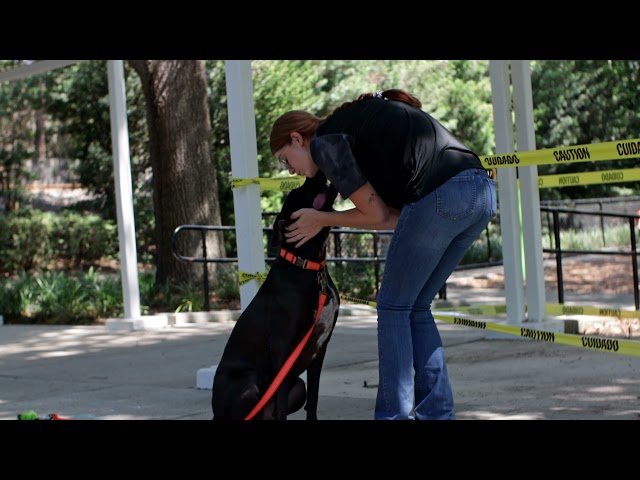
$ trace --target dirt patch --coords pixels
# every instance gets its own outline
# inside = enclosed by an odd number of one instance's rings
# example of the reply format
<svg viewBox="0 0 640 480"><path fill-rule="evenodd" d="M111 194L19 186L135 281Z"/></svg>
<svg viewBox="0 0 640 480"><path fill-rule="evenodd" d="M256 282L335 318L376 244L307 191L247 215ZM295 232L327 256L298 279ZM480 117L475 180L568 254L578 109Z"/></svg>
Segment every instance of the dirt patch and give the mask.
<svg viewBox="0 0 640 480"><path fill-rule="evenodd" d="M565 293L585 294L633 295L634 289L633 264L630 256L607 255L609 256L578 257L562 259L562 282ZM504 289L504 280L503 267L489 268L484 273L480 268L466 275L464 271L459 271L451 277L447 283L458 288L487 288ZM612 317L602 317L602 321L596 321L588 325L582 333L588 335L612 336L617 337L640 337L640 319L623 319ZM558 278L555 260L545 262L544 272L545 288L552 291L558 291Z"/></svg>
<svg viewBox="0 0 640 480"><path fill-rule="evenodd" d="M587 260L565 259L562 264L562 282L565 292L570 292L582 294L597 293L602 293L614 295L623 294L633 294L633 271L630 257L613 255L608 258L599 257ZM454 276L447 282L459 288L504 288L504 275L501 267L484 273L480 269L467 276L461 271L461 275L458 279ZM558 284L557 266L553 263L545 266L544 271L545 287L549 290L557 290Z"/></svg>

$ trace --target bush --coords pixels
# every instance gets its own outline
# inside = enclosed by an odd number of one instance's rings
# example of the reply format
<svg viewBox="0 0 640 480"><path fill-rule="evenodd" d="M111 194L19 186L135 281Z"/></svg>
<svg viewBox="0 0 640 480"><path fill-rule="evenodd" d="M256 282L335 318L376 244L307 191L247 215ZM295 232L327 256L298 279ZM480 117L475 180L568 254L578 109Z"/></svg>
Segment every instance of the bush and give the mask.
<svg viewBox="0 0 640 480"><path fill-rule="evenodd" d="M92 266L87 272L77 271L58 271L38 269L30 272L21 271L12 278L0 278L0 313L4 316L6 323L49 324L95 324L107 318L116 318L122 316L124 312L121 278L113 274L98 273ZM141 313L146 315L161 312L204 311L204 290L200 279L184 284L156 285L154 272L144 272L139 275L139 282L141 302ZM236 305L235 299L239 298L237 270L229 265L218 289L210 295L210 309L225 308L230 304Z"/></svg>
<svg viewBox="0 0 640 480"><path fill-rule="evenodd" d="M104 257L117 257L119 248L117 226L112 222L103 220L98 215L83 215L70 211L64 211L58 217L55 230L53 231L51 240L57 242L56 253L59 257L69 261L73 267L88 262L94 262Z"/></svg>
<svg viewBox="0 0 640 480"><path fill-rule="evenodd" d="M49 267L59 260L64 260L72 267L97 261L104 257L116 258L119 248L118 244L117 227L113 222L102 220L98 215L67 212L60 214L27 208L0 216L0 273L14 274L22 270L27 271Z"/></svg>
<svg viewBox="0 0 640 480"><path fill-rule="evenodd" d="M92 267L85 273L77 267L89 266L105 258L115 259L118 254L117 228L113 222L102 220L99 216L82 214L70 210L57 214L36 210L26 209L0 217L0 272L10 277L0 282L0 313L4 315L8 323L92 324L106 318L120 317L124 310L120 275L100 273ZM375 301L384 269L384 261L374 260L385 257L391 234L366 232L358 233L335 233L330 234L327 257L347 257L354 261L328 262L328 268L341 294ZM204 287L202 278L195 278L188 283L157 285L154 271L139 273L141 313L146 315L160 312L205 311ZM215 289L210 290L209 309L239 308L238 267L233 263L218 264L218 275ZM477 240L464 257L462 264L477 263L499 260L502 254L498 223L492 222L483 236Z"/></svg>
<svg viewBox="0 0 640 480"><path fill-rule="evenodd" d="M33 273L22 272L13 279L1 279L0 284L0 309L8 323L80 324L91 324L102 318L115 317L121 315L123 311L121 286L118 281L99 275L91 268L87 273L68 274L61 271L41 271Z"/></svg>
<svg viewBox="0 0 640 480"><path fill-rule="evenodd" d="M16 273L21 270L31 270L39 266L47 265L52 258L52 246L51 235L55 222L55 216L36 210L22 209L0 217L0 272Z"/></svg>
<svg viewBox="0 0 640 480"><path fill-rule="evenodd" d="M29 315L29 308L32 303L34 292L33 284L26 271L21 271L14 280L4 279L0 279L0 313L2 313L6 321L10 324L12 320L17 320Z"/></svg>

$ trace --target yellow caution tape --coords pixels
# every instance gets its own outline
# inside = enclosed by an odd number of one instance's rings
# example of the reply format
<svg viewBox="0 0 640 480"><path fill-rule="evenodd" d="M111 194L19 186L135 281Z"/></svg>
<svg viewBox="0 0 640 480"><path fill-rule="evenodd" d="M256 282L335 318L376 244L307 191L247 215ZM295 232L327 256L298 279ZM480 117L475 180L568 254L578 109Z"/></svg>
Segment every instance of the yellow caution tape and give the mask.
<svg viewBox="0 0 640 480"><path fill-rule="evenodd" d="M594 161L622 159L640 157L640 139L631 139L618 141L562 147L484 156L478 156L486 169L493 170L497 168ZM640 169L629 169L625 170L614 170L576 174L567 174L542 176L538 178L539 188L545 188L592 184L628 182L640 180ZM281 178L232 178L231 185L233 189L250 184L259 184L260 190L281 191L289 191L299 187L303 184L305 177L301 176L292 176Z"/></svg>
<svg viewBox="0 0 640 480"><path fill-rule="evenodd" d="M557 316L576 315L595 316L612 317L634 319L640 318L640 311L634 310L626 310L618 308L566 305L564 304L547 304L545 311L546 315ZM449 311L462 312L472 315L482 316L499 315L506 315L506 305L482 305L478 306L448 307L433 309L437 311L445 312Z"/></svg>
<svg viewBox="0 0 640 480"><path fill-rule="evenodd" d="M258 178L232 178L231 183L232 188L236 188L242 186L244 186L250 184L260 184L260 179Z"/></svg>
<svg viewBox="0 0 640 480"><path fill-rule="evenodd" d="M239 285L241 286L245 284L249 281L253 279L258 279L261 285L265 281L267 274L263 272L255 273L251 273L239 271L238 273L239 279Z"/></svg>
<svg viewBox="0 0 640 480"><path fill-rule="evenodd" d="M464 312L473 315L483 316L496 315L506 315L506 305L483 305L479 306L446 307L442 308L434 309L434 311L447 311ZM340 298L349 302L367 305L376 308L378 303L344 295L340 295Z"/></svg>
<svg viewBox="0 0 640 480"><path fill-rule="evenodd" d="M636 341L620 339L558 333L520 327L496 324L457 317L434 314L434 318L451 323L466 326L496 331L501 333L510 334L535 340L569 345L584 348L620 354L636 356L640 357L640 342Z"/></svg>
<svg viewBox="0 0 640 480"><path fill-rule="evenodd" d="M543 149L486 156L479 156L486 169L551 164L607 160L618 160L628 158L640 157L640 139L633 139L619 141Z"/></svg>
<svg viewBox="0 0 640 480"><path fill-rule="evenodd" d="M640 318L640 311L632 310L626 310L615 308L607 308L588 306L576 306L560 304L547 304L545 312L549 315L584 315L599 316L623 318L628 318L633 319Z"/></svg>
<svg viewBox="0 0 640 480"><path fill-rule="evenodd" d="M305 176L290 176L292 177L280 178L250 178L246 179L238 178L232 178L232 188L236 188L242 186L250 184L259 184L260 190L281 191L289 191L299 187L304 183Z"/></svg>
<svg viewBox="0 0 640 480"><path fill-rule="evenodd" d="M582 185L604 184L611 183L622 183L640 180L640 169L622 169L618 170L613 170L552 175L538 176L538 188L566 187Z"/></svg>
<svg viewBox="0 0 640 480"><path fill-rule="evenodd" d="M575 315L596 316L611 317L635 319L640 317L640 311L606 307L582 306L559 304L547 304L545 311L546 315L557 316ZM437 308L432 311L437 312L463 312L472 315L483 316L506 315L507 311L506 305L502 304L494 305L464 306L457 306ZM340 298L347 301L363 304L376 308L376 302L368 301L344 295L341 295Z"/></svg>
<svg viewBox="0 0 640 480"><path fill-rule="evenodd" d="M370 306L375 308L377 304L373 302L344 295L340 295L340 298L353 303L357 303Z"/></svg>
<svg viewBox="0 0 640 480"><path fill-rule="evenodd" d="M627 355L640 356L640 341L628 340L558 333L513 326L497 324L454 316L450 316L434 313L433 318L455 324L499 332L542 341L565 344L573 346ZM639 312L633 312L615 309L601 309L594 307L574 307L557 304L548 304L546 313L555 312L566 312L561 314L566 315L568 310L572 308L578 308L585 313L570 312L574 314L587 315L597 311L602 315L610 316L614 313L619 313L621 317L626 314L635 314L637 319ZM506 305L486 305L475 307L449 307L437 310L433 312L450 310L455 311L465 310L480 315L488 315L495 312L506 312ZM341 299L357 303L361 303L376 307L376 303L363 300L348 296L340 295Z"/></svg>
<svg viewBox="0 0 640 480"><path fill-rule="evenodd" d="M463 312L467 313L471 315L483 316L496 315L506 315L507 312L506 305L482 305L478 306L449 307L438 308L433 311L450 311Z"/></svg>

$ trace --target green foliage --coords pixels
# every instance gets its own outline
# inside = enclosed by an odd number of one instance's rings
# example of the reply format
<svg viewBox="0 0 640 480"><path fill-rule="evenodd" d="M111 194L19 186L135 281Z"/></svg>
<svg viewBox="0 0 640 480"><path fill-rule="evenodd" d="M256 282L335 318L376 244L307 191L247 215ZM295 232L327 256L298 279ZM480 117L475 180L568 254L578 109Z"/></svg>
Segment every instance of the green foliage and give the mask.
<svg viewBox="0 0 640 480"><path fill-rule="evenodd" d="M56 145L63 157L69 159L81 185L95 196L96 200L77 205L76 209L89 209L105 218L116 222L116 209L107 68L107 61L85 61L51 73L56 75L56 85L49 111L58 124ZM134 210L138 244L141 253L148 250L153 242L154 219L151 192L151 182L146 113L140 79L125 63L125 80L130 161L132 174Z"/></svg>
<svg viewBox="0 0 640 480"><path fill-rule="evenodd" d="M637 107L640 102L640 62L635 60L550 60L531 62L531 74L536 143L538 149L560 146L578 145L636 138L640 137L640 115ZM613 166L610 162L592 162L588 164L570 162L539 166L539 175L563 174L624 168L636 168L638 159L617 160ZM542 200L565 198L577 199L616 196L616 186L602 184L576 186L559 189L542 189L539 194ZM629 194L636 195L640 187L640 182L625 183Z"/></svg>
<svg viewBox="0 0 640 480"><path fill-rule="evenodd" d="M29 209L23 209L0 216L0 272L15 272L21 270L30 270L40 266L46 266L52 258L53 250L57 242L53 241L52 234L56 220L54 216L43 212Z"/></svg>
<svg viewBox="0 0 640 480"><path fill-rule="evenodd" d="M141 300L143 304L142 310L146 315L150 312L189 312L204 311L204 287L202 279L196 278L189 282L168 282L164 284L157 284L153 272L146 272L139 275L139 281ZM225 304L236 302L239 298L237 265L223 264L219 270L219 280L214 290L210 292L209 304L212 310L223 308Z"/></svg>
<svg viewBox="0 0 640 480"><path fill-rule="evenodd" d="M363 93L385 88L405 88L423 100L424 109L438 118L457 135L480 153L493 153L490 87L487 61L452 61L342 60L254 60L252 64L259 175L268 178L288 175L273 158L269 148L269 133L276 118L288 110L297 109L307 110L321 117L330 113L343 102L352 100ZM210 90L209 103L211 115L213 144L212 148L218 174L218 195L221 207L223 225L235 225L231 179L231 168L224 68L224 61L207 61L207 68ZM278 212L283 200L283 192L263 191L260 199L263 212ZM225 246L230 255L235 255L235 237ZM267 220L262 226L271 226Z"/></svg>
<svg viewBox="0 0 640 480"><path fill-rule="evenodd" d="M44 74L21 81L0 83L0 198L3 202L7 211L17 210L28 197L24 182L35 179L35 175L29 171L27 162L35 156L35 131L33 130L34 118L46 105L49 97L48 90L51 86L51 75ZM6 61L0 61L0 70L11 68L24 65L24 61Z"/></svg>
<svg viewBox="0 0 640 480"><path fill-rule="evenodd" d="M481 154L492 154L494 149L490 82L487 60L255 60L252 64L259 170L261 176L287 175L274 161L268 149L268 136L273 120L284 111L295 108L307 109L323 117L341 103L378 88L406 88L422 100L424 109L440 120L460 138ZM81 183L100 198L90 208L115 221L115 211L106 60L92 60L0 85L0 133L3 145L0 156L13 167L0 170L7 180L0 184L1 194L17 203L25 200L16 181L28 175L28 170L20 166L33 155L32 113L42 109L47 115L47 154L70 159ZM640 88L638 60L531 61L537 148L637 137L640 125L640 116L635 108ZM128 125L133 179L137 235L140 253L152 251L154 222L145 107L139 79L125 62ZM223 225L235 225L231 176L226 89L225 61L209 59L207 66L212 133L211 147L218 174L218 189ZM611 185L542 190L541 197L605 195ZM277 211L282 199L282 192L262 192L264 211ZM566 169L583 168L579 163L540 168ZM20 61L0 61L0 70L15 67ZM234 255L235 237L224 245ZM606 162L598 162L602 168L607 168Z"/></svg>
<svg viewBox="0 0 640 480"><path fill-rule="evenodd" d="M500 233L499 220L493 219L489 224L485 230L484 234L479 237L471 246L462 259L459 265L467 265L492 263L502 261L503 257L502 252L502 239Z"/></svg>
<svg viewBox="0 0 640 480"><path fill-rule="evenodd" d="M87 262L94 262L104 257L117 257L119 252L118 241L117 225L111 221L105 221L96 215L84 215L71 211L63 211L56 219L57 229L52 233L57 241L56 254L60 257L70 261L74 267Z"/></svg>
<svg viewBox="0 0 640 480"><path fill-rule="evenodd" d="M13 137L13 145L7 148L0 149L0 197L4 202L7 211L11 211L17 209L20 204L28 200L28 194L23 185L25 180L35 180L35 175L26 169L26 161L32 156L32 152L27 149L24 143L18 140L19 137ZM0 117L0 132L7 130L2 126L3 121Z"/></svg>
<svg viewBox="0 0 640 480"><path fill-rule="evenodd" d="M121 278L113 274L100 273L91 267L87 272L38 270L30 273L22 271L12 278L0 278L0 309L7 323L72 324L92 324L104 319L121 317L124 312ZM153 272L144 272L139 275L140 294L142 303L141 312L145 315L162 312L204 311L203 285L196 280L187 284L176 284L156 285ZM227 302L237 299L239 295L237 284L237 269L233 268L233 272L227 271L227 276L222 283L223 287L213 292L211 308L215 309Z"/></svg>
<svg viewBox="0 0 640 480"><path fill-rule="evenodd" d="M0 294L0 307L9 323L83 324L89 324L95 322L97 318L115 317L122 314L122 294L117 281L111 278L101 277L91 268L87 273L80 272L71 275L61 271L40 271L29 274L23 271L13 280L4 278L0 283L2 290Z"/></svg>
<svg viewBox="0 0 640 480"><path fill-rule="evenodd" d="M219 281L214 292L215 296L211 305L212 309L220 301L227 302L239 299L238 269L236 264L221 264L219 271Z"/></svg>
<svg viewBox="0 0 640 480"><path fill-rule="evenodd" d="M254 98L256 121L256 131L258 155L258 167L261 177L268 178L282 176L289 176L288 172L284 171L271 153L269 146L269 138L272 125L277 118L288 110L297 109L309 109L320 101L321 95L315 86L320 80L313 61L287 61L281 60L273 61L257 60L252 62L252 71L254 86ZM282 192L276 191L262 191L261 196L261 206L264 212L275 212L279 211L283 196Z"/></svg>
<svg viewBox="0 0 640 480"><path fill-rule="evenodd" d="M14 293L6 308L23 311L24 303L30 299L21 270L32 272L62 258L69 266L117 255L115 200L106 60L92 60L17 81L0 83L0 200L7 210L0 217L0 271L14 273L17 284L4 285ZM287 176L270 153L268 144L271 125L277 116L290 109L306 109L322 117L342 103L374 89L403 88L415 94L423 103L423 109L444 123L452 132L480 154L491 154L494 150L489 62L485 60L259 60L252 63L259 175L263 177ZM593 143L639 137L640 63L636 60L588 60L542 61L531 61L535 130L537 148ZM76 205L57 218L21 208L28 197L23 182L33 177L27 163L35 159L36 121L39 115L45 119L48 156L68 159L82 186L96 195L96 200ZM153 211L146 111L140 78L125 64L125 74L136 233L140 258L153 259L155 218ZM235 225L224 60L208 60L207 67L212 134L211 149L217 172L218 190L223 225ZM202 285L154 286L152 273L145 280L146 309L197 309L202 296ZM376 271L365 263L349 262L335 266L335 275L351 295L375 295ZM541 199L599 197L638 194L640 182L628 182L623 186L606 184L540 190ZM501 256L500 234L491 227L488 241L481 237L464 257L463 263L478 263ZM264 191L260 196L264 227L271 227L273 217L265 214L279 211L285 193ZM588 167L584 162L539 166L539 175L582 172ZM237 270L215 291L213 301L237 296ZM610 163L601 161L588 164L589 170L636 167L637 158ZM344 245L356 255L369 255L373 247L362 240L351 240ZM42 277L42 288L73 291L72 287L57 277ZM108 311L119 286L100 287L105 296L97 310ZM224 235L227 256L237 256L235 234ZM22 61L0 61L0 71L19 65ZM71 301L61 293L58 302Z"/></svg>
<svg viewBox="0 0 640 480"><path fill-rule="evenodd" d="M202 285L194 281L193 282L180 284L175 285L171 290L174 296L174 298L179 299L179 303L175 310L176 313L187 312L204 311L204 306L203 289Z"/></svg>
<svg viewBox="0 0 640 480"><path fill-rule="evenodd" d="M101 318L101 319L121 316L124 312L122 286L119 276L111 275L102 275L91 266L86 273L79 275L78 280L82 289L89 299L91 308L87 308L87 317L90 319Z"/></svg>
<svg viewBox="0 0 640 480"><path fill-rule="evenodd" d="M608 225L604 227L594 223L587 227L581 225L576 228L561 228L560 233L560 247L564 250L600 250L610 248L624 249L624 251L631 251L631 241L629 225L624 222L617 225ZM542 245L543 249L553 249L557 248L553 232L547 228L543 230Z"/></svg>
<svg viewBox="0 0 640 480"><path fill-rule="evenodd" d="M448 89L443 102L447 110L439 119L445 125L466 144L480 155L491 155L495 150L494 134L492 121L491 88L488 72L488 62L459 60L451 62L452 71Z"/></svg>
<svg viewBox="0 0 640 480"><path fill-rule="evenodd" d="M42 275L35 278L37 289L35 301L36 317L42 317L45 323L49 323L56 324L61 323L65 324L77 321L82 324L82 318L87 316L87 313L83 306L88 303L87 295L83 290L80 283L72 280L62 272L53 272L45 271Z"/></svg>
<svg viewBox="0 0 640 480"><path fill-rule="evenodd" d="M49 266L58 260L62 260L70 267L75 267L105 258L115 258L119 252L118 244L117 227L112 221L105 221L96 215L90 214L81 215L77 213L65 211L60 214L28 208L0 216L0 272L12 273L22 270L28 271Z"/></svg>
<svg viewBox="0 0 640 480"><path fill-rule="evenodd" d="M487 78L481 81L488 62L406 61L374 60L256 60L252 64L259 170L261 177L288 176L274 160L268 148L268 139L271 126L276 117L289 109L305 109L324 116L341 103L378 88L406 88L423 100L426 109L441 119L462 138L473 132L473 143L483 146L483 138L471 112L473 106L464 109L470 94L456 101L459 109L465 111L465 119L457 124L451 121L457 114L448 114L446 94L455 99L467 91L484 92L484 100L489 99ZM115 220L115 207L106 61L84 61L74 65L7 85L17 85L6 96L6 105L22 105L28 112L37 106L45 109L49 119L48 153L69 159L83 187L97 196L95 200L72 207L77 211L93 211L108 219ZM152 206L146 114L140 81L125 62L128 123L134 193L134 207L139 254L154 252L153 236L155 220ZM235 225L231 172L226 91L225 64L223 60L209 60L207 66L212 133L212 152L218 175L218 191L223 225ZM261 195L261 206L264 212L277 212L283 200L283 192L263 191ZM451 77L457 71L466 75L457 88L459 94L448 94L452 89ZM236 255L234 234L225 237L225 247L231 257ZM271 226L267 219L263 225Z"/></svg>
<svg viewBox="0 0 640 480"><path fill-rule="evenodd" d="M342 257L350 260L339 262L328 262L328 268L339 291L344 294L364 299L374 299L377 294L384 267L384 262L362 261L358 259L385 257L390 238L390 234L370 233L341 233L333 232L330 237L327 256Z"/></svg>
<svg viewBox="0 0 640 480"><path fill-rule="evenodd" d="M220 206L222 225L235 225L233 202L233 194L231 186L232 172L229 133L226 84L225 64L224 60L210 60L205 62L209 91L208 99L211 122L212 146L212 159L216 167L218 191L217 193ZM225 243L225 251L230 252L235 251L235 237L233 242Z"/></svg>
<svg viewBox="0 0 640 480"><path fill-rule="evenodd" d="M24 270L19 272L15 279L0 278L0 310L7 321L14 319L18 319L29 313L29 308L32 303L34 296L34 292L33 283L29 275Z"/></svg>

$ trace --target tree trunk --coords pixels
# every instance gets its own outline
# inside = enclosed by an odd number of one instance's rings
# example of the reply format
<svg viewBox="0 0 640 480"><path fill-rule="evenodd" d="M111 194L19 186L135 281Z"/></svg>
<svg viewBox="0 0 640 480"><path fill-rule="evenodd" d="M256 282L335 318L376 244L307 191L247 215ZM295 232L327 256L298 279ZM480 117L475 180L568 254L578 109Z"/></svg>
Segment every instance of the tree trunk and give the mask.
<svg viewBox="0 0 640 480"><path fill-rule="evenodd" d="M145 97L150 144L150 159L153 175L153 197L155 217L156 263L156 283L163 284L170 282L185 283L203 278L203 262L190 263L177 260L172 253L171 239L176 227L183 225L221 225L221 220L215 167L211 152L211 130L204 60L128 60L130 64L140 77ZM203 258L201 232L184 230L179 234L176 246L179 254L186 257ZM210 231L206 235L206 258L225 258L223 233ZM215 288L219 263L208 263L209 280Z"/></svg>
<svg viewBox="0 0 640 480"><path fill-rule="evenodd" d="M45 112L44 109L39 109L35 111L35 124L36 128L35 133L35 148L36 156L35 163L39 164L47 159L46 144Z"/></svg>

